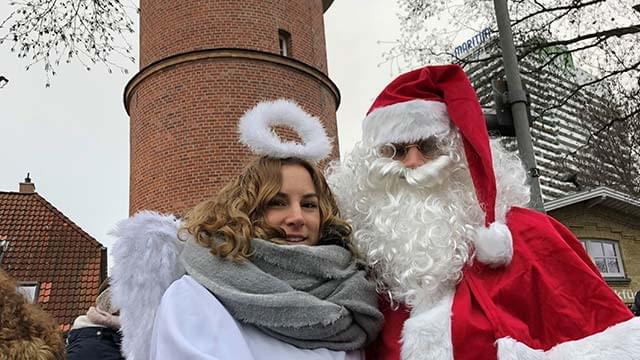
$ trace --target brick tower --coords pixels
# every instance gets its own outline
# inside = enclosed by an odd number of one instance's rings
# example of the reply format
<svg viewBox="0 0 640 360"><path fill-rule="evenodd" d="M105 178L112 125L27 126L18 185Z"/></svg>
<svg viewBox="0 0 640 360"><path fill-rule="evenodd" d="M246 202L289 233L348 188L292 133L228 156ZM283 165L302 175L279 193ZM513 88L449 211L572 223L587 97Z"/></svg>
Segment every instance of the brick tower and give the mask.
<svg viewBox="0 0 640 360"><path fill-rule="evenodd" d="M259 101L286 97L295 100L309 113L320 118L335 142L334 156L338 155L335 112L339 103L339 91L327 75L327 67L323 15L333 0L196 0L184 1L162 0L140 0L140 70L125 87L124 100L130 119L130 214L144 208L180 214L202 200L212 195L241 169L250 154L239 144L236 125L240 116Z"/></svg>

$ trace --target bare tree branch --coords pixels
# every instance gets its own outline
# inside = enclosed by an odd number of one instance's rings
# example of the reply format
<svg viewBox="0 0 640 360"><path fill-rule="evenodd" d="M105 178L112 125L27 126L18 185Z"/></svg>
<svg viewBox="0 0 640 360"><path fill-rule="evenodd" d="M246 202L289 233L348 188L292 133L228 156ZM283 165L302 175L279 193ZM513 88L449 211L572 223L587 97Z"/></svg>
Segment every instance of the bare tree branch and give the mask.
<svg viewBox="0 0 640 360"><path fill-rule="evenodd" d="M547 112L553 109L556 109L565 105L566 105L569 100L586 88L601 83L606 80L616 76L622 73L630 71L636 69L640 66L640 61L627 68L617 70L609 73L603 76L581 84L577 85L570 93L559 100L552 105L545 108L542 113L543 117L546 112Z"/></svg>
<svg viewBox="0 0 640 360"><path fill-rule="evenodd" d="M529 19L542 14L556 11L567 10L572 11L586 7L596 4L604 2L606 0L595 0L585 3L581 3L577 4L573 3L570 5L560 6L556 7L548 8L543 5L536 2L536 4L540 6L541 10L530 13L523 17L513 22L512 23L512 27L516 26L521 23Z"/></svg>
<svg viewBox="0 0 640 360"><path fill-rule="evenodd" d="M127 37L134 32L133 23L127 11L138 10L137 7L126 6L119 0L23 0L11 3L14 9L11 14L0 23L0 45L6 44L19 58L28 59L27 70L36 64L42 64L47 78L46 85L48 86L62 60L70 63L76 60L88 69L94 64L102 63L110 73L114 67L125 73L129 71L123 63L136 62L130 54L132 50Z"/></svg>
<svg viewBox="0 0 640 360"><path fill-rule="evenodd" d="M628 27L612 29L606 31L596 32L589 34L583 35L568 39L545 42L543 47L548 47L568 45L595 38L621 37L625 35L632 34L640 33L640 25L634 25ZM515 47L522 49L527 49L526 54L540 49L542 47L528 44L520 44Z"/></svg>

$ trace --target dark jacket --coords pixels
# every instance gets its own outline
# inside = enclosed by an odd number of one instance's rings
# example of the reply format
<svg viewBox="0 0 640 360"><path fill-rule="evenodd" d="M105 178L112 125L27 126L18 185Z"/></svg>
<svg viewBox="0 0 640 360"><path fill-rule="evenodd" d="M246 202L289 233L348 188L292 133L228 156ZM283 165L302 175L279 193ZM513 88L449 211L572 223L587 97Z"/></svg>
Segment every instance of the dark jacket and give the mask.
<svg viewBox="0 0 640 360"><path fill-rule="evenodd" d="M86 327L77 329L70 330L67 340L67 360L125 360L120 352L121 336L117 330L103 327Z"/></svg>

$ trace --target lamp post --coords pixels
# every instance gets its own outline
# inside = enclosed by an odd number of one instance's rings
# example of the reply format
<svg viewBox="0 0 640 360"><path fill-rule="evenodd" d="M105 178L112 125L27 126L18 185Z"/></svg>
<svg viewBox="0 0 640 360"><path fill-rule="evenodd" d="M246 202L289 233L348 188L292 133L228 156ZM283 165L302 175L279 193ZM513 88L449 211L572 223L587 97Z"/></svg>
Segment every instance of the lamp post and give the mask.
<svg viewBox="0 0 640 360"><path fill-rule="evenodd" d="M527 172L527 177L530 187L531 197L530 206L540 211L544 211L544 206L542 198L539 180L539 172L537 168L530 131L526 107L527 99L526 94L523 88L518 65L508 11L507 0L494 0L495 11L499 34L500 46L502 50L503 60L508 90L508 100L512 114L519 153Z"/></svg>

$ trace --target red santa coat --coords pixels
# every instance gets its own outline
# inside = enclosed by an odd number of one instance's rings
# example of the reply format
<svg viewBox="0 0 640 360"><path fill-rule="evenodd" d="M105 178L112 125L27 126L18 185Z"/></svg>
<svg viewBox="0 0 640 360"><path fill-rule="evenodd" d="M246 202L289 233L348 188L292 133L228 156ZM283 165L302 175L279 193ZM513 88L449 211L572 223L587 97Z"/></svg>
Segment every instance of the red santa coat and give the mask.
<svg viewBox="0 0 640 360"><path fill-rule="evenodd" d="M522 208L514 208L509 211L506 221L513 238L514 254L510 265L493 269L477 262L463 270L463 278L456 288L451 309L451 345L454 360L473 359L488 360L501 359L640 359L640 319L634 317L621 300L607 285L578 240L566 227L547 215ZM383 304L382 309L385 315L385 324L378 341L368 348L367 359L392 360L401 359L402 340L404 324L411 314L404 306L394 310ZM410 349L414 354L424 352L445 344L427 342L422 344L426 349Z"/></svg>

